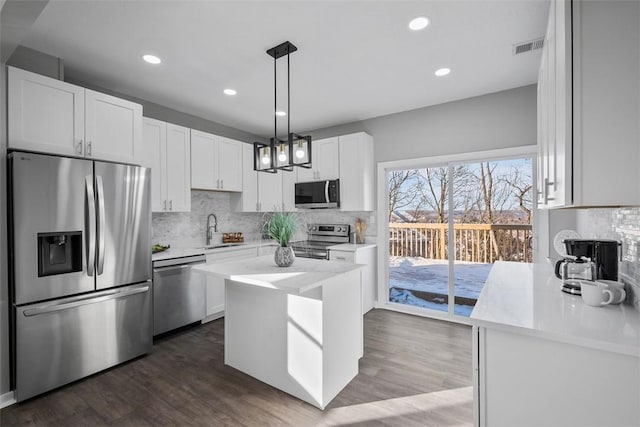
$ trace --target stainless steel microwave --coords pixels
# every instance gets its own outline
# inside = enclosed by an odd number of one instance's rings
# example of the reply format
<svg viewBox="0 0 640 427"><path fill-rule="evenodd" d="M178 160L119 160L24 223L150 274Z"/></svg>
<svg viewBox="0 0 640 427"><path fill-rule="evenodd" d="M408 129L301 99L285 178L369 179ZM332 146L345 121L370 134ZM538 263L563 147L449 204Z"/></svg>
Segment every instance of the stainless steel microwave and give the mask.
<svg viewBox="0 0 640 427"><path fill-rule="evenodd" d="M327 180L323 181L295 183L295 207L305 209L336 208L340 206L340 191L339 180Z"/></svg>

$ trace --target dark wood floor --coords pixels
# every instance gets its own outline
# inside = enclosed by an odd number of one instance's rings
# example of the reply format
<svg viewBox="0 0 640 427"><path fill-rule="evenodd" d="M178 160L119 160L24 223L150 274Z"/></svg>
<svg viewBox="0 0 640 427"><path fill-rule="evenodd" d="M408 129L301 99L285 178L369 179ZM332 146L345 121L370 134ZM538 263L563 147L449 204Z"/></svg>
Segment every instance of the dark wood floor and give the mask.
<svg viewBox="0 0 640 427"><path fill-rule="evenodd" d="M472 425L471 352L471 332L469 327L382 310L372 310L365 317L365 354L360 363L360 374L322 411L223 364L223 319L183 331L157 341L151 354L22 403L13 405L0 411L0 425L45 425L68 426L110 425L135 426L178 425L241 426L279 426L354 425L429 426Z"/></svg>

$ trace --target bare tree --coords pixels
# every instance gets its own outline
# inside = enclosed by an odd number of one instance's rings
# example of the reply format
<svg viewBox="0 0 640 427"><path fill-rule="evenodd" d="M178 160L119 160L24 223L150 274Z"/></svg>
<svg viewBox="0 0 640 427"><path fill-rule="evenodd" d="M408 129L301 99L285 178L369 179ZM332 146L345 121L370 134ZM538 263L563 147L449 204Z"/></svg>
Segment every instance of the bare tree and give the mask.
<svg viewBox="0 0 640 427"><path fill-rule="evenodd" d="M512 196L512 189L510 185L504 178L497 169L498 162L480 162L477 177L479 185L479 191L477 203L478 209L481 213L481 219L483 223L493 224L497 223L504 219L503 212L511 208Z"/></svg>
<svg viewBox="0 0 640 427"><path fill-rule="evenodd" d="M420 170L420 177L419 184L416 188L420 194L419 204L428 207L436 213L436 223L444 223L448 221L449 187L449 174L448 167L434 167ZM470 198L472 194L470 184L474 178L472 173L467 165L455 165L452 170L452 175L456 191L453 196L453 209L457 210L463 207L465 215L474 208Z"/></svg>
<svg viewBox="0 0 640 427"><path fill-rule="evenodd" d="M518 208L524 212L526 216L526 223L531 225L532 209L532 179L531 177L530 168L524 167L512 167L510 173L503 178L503 179L511 189L513 195L518 202Z"/></svg>
<svg viewBox="0 0 640 427"><path fill-rule="evenodd" d="M403 208L412 205L418 193L414 190L415 184L411 182L416 179L418 175L418 170L402 170L400 171L393 171L388 174L388 186L389 208L389 222L392 222L392 215L395 210Z"/></svg>

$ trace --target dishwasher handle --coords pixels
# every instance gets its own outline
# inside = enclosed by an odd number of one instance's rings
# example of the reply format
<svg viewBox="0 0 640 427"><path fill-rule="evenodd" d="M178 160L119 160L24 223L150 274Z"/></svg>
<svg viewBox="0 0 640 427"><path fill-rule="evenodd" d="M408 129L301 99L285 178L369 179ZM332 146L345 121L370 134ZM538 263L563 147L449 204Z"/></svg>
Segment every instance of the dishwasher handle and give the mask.
<svg viewBox="0 0 640 427"><path fill-rule="evenodd" d="M157 267L153 269L154 273L160 273L171 270L174 270L190 268L195 265L202 264L206 263L202 261L197 261L199 262L193 262L185 264L181 264L163 267Z"/></svg>

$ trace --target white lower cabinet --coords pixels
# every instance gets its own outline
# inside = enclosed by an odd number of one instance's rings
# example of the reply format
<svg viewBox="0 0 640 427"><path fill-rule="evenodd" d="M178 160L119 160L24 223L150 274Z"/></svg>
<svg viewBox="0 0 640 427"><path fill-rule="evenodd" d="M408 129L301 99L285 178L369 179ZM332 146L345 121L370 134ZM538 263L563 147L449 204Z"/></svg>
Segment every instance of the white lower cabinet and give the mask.
<svg viewBox="0 0 640 427"><path fill-rule="evenodd" d="M474 425L483 427L518 426L640 426L640 406L636 400L640 393L640 360L638 356L606 351L494 328L473 326ZM593 310L605 310L608 308L597 308Z"/></svg>
<svg viewBox="0 0 640 427"><path fill-rule="evenodd" d="M206 275L206 317L202 322L207 322L224 316L225 304L225 279L210 275ZM227 250L223 252L212 253L206 255L206 261L208 265L227 260L238 260L255 258L257 255L257 250L254 246L253 248L248 248Z"/></svg>
<svg viewBox="0 0 640 427"><path fill-rule="evenodd" d="M356 263L366 265L362 272L362 314L364 315L373 308L376 298L376 286L377 282L376 277L376 245L370 244L360 245L347 244L339 246L337 249L329 249L329 259L331 260Z"/></svg>

